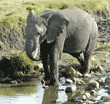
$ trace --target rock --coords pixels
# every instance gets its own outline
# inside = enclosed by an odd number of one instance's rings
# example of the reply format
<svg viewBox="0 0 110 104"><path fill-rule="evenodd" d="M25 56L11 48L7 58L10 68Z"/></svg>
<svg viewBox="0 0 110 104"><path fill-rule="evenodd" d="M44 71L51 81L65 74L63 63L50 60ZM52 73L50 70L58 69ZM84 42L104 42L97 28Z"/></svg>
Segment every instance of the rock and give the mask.
<svg viewBox="0 0 110 104"><path fill-rule="evenodd" d="M99 100L94 102L96 103L94 104L107 104L109 103L104 103L103 100Z"/></svg>
<svg viewBox="0 0 110 104"><path fill-rule="evenodd" d="M95 70L101 73L105 73L105 72L102 66L98 66Z"/></svg>
<svg viewBox="0 0 110 104"><path fill-rule="evenodd" d="M67 78L72 79L75 77L78 77L78 71L76 71L73 67L69 66L67 67L66 68L62 70L62 75Z"/></svg>
<svg viewBox="0 0 110 104"><path fill-rule="evenodd" d="M56 99L55 103L61 103L61 99Z"/></svg>
<svg viewBox="0 0 110 104"><path fill-rule="evenodd" d="M108 77L105 79L105 83L108 84L110 83L110 77Z"/></svg>
<svg viewBox="0 0 110 104"><path fill-rule="evenodd" d="M21 83L23 82L19 79L17 79L17 83Z"/></svg>
<svg viewBox="0 0 110 104"><path fill-rule="evenodd" d="M10 81L11 84L17 84L17 83L16 79L15 81Z"/></svg>
<svg viewBox="0 0 110 104"><path fill-rule="evenodd" d="M34 70L38 70L42 71L43 69L43 65L44 64L40 63L38 65L34 67Z"/></svg>
<svg viewBox="0 0 110 104"><path fill-rule="evenodd" d="M90 93L85 93L85 96L88 98L91 96Z"/></svg>
<svg viewBox="0 0 110 104"><path fill-rule="evenodd" d="M5 81L8 81L13 80L11 78L7 77L6 76Z"/></svg>
<svg viewBox="0 0 110 104"><path fill-rule="evenodd" d="M80 95L81 95L80 91L75 91L72 93L66 93L68 97L68 101L77 101L78 100Z"/></svg>
<svg viewBox="0 0 110 104"><path fill-rule="evenodd" d="M44 89L48 89L50 87L48 86L43 86Z"/></svg>
<svg viewBox="0 0 110 104"><path fill-rule="evenodd" d="M109 90L110 88L109 86L105 85L105 89Z"/></svg>
<svg viewBox="0 0 110 104"><path fill-rule="evenodd" d="M96 80L100 85L104 85L104 81L102 79L98 79Z"/></svg>
<svg viewBox="0 0 110 104"><path fill-rule="evenodd" d="M99 83L96 81L90 83L89 84L86 88L86 90L93 90L95 88L99 88Z"/></svg>
<svg viewBox="0 0 110 104"><path fill-rule="evenodd" d="M65 83L70 84L72 84L74 82L70 79L66 79Z"/></svg>
<svg viewBox="0 0 110 104"><path fill-rule="evenodd" d="M35 70L33 69L32 69L27 73L30 74L36 74Z"/></svg>
<svg viewBox="0 0 110 104"><path fill-rule="evenodd" d="M82 103L84 104L94 104L94 102L92 101L87 100Z"/></svg>
<svg viewBox="0 0 110 104"><path fill-rule="evenodd" d="M13 74L16 76L20 76L19 77L25 76L24 75L22 71L17 71Z"/></svg>
<svg viewBox="0 0 110 104"><path fill-rule="evenodd" d="M107 102L110 101L110 96L102 96L100 100L103 100L103 102Z"/></svg>
<svg viewBox="0 0 110 104"><path fill-rule="evenodd" d="M89 93L94 96L98 94L97 93L95 90L93 90Z"/></svg>
<svg viewBox="0 0 110 104"><path fill-rule="evenodd" d="M86 95L83 95L82 98L82 100L86 100Z"/></svg>
<svg viewBox="0 0 110 104"><path fill-rule="evenodd" d="M70 93L74 92L74 89L71 87L67 87L65 91L66 93Z"/></svg>
<svg viewBox="0 0 110 104"><path fill-rule="evenodd" d="M86 85L84 81L82 80L77 80L76 83L76 85L83 86L85 86Z"/></svg>

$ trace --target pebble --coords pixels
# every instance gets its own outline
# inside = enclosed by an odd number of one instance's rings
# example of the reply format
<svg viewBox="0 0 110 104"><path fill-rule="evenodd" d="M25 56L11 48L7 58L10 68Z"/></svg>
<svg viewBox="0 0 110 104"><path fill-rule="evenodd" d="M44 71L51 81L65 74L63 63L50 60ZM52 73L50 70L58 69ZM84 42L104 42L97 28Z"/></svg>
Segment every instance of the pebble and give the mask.
<svg viewBox="0 0 110 104"><path fill-rule="evenodd" d="M65 83L68 84L72 84L74 82L70 79L66 79Z"/></svg>
<svg viewBox="0 0 110 104"><path fill-rule="evenodd" d="M71 87L67 87L65 90L66 93L71 93L75 90Z"/></svg>
<svg viewBox="0 0 110 104"><path fill-rule="evenodd" d="M61 99L56 99L55 103L61 103Z"/></svg>

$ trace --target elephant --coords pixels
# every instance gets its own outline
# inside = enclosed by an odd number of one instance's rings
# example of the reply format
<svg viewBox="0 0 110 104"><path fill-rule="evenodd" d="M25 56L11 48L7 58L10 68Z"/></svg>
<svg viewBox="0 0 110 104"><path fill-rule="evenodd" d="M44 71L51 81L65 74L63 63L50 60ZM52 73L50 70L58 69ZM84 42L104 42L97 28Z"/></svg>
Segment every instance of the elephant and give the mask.
<svg viewBox="0 0 110 104"><path fill-rule="evenodd" d="M45 84L48 85L52 85L59 86L60 83L58 79L59 79L59 60L60 62L62 52L67 53L71 55L77 59L80 63L82 67L83 68L79 71L84 75L85 75L90 72L90 58L94 50L97 39L98 33L98 29L97 24L95 20L91 15L77 7L69 7L69 8L61 10L46 10L41 13L42 14L35 15L33 10L30 10L30 11L27 17L27 25L25 29L26 37L25 48L21 53L24 51L26 51L27 56L32 60L37 61L37 55L39 47L40 49L40 56L43 64L45 75L45 76L44 80L49 82ZM81 53L83 53L84 58L81 57ZM49 64L48 62L49 59Z"/></svg>

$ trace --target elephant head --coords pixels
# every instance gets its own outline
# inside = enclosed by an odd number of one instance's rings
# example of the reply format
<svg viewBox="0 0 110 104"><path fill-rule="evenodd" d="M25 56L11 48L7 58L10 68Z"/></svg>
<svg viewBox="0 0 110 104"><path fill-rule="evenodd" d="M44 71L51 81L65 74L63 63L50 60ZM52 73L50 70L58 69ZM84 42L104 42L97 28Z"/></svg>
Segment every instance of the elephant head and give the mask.
<svg viewBox="0 0 110 104"><path fill-rule="evenodd" d="M35 15L33 11L30 11L29 15L28 13L27 21L27 25L25 29L26 37L25 49L20 53L20 54L24 51L26 50L26 53L29 58L33 60L35 60L37 55L38 49L41 43L46 39L48 44L52 43L53 41L63 33L64 30L65 32L65 27L67 27L69 23L69 21L67 17L61 13L53 11L49 11L43 12L43 13L39 15Z"/></svg>

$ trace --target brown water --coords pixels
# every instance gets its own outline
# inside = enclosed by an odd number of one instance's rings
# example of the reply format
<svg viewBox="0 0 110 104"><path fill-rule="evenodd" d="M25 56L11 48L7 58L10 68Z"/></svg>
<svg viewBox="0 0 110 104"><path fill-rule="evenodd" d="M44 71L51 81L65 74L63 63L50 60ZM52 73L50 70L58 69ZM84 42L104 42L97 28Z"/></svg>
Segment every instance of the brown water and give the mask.
<svg viewBox="0 0 110 104"><path fill-rule="evenodd" d="M39 81L35 78L34 77L31 81L22 83L16 85L6 84L0 84L0 104L56 104L55 101L57 99L61 99L62 104L74 104L72 103L74 102L70 103L70 102L68 103L68 98L65 92L65 90L67 86L68 85L64 85L63 87L62 83L59 88L60 90L59 92L57 87L51 87L53 86L44 89L40 82L41 81ZM103 89L101 89L99 93L99 97L98 95L97 100L100 99L101 95L108 96L108 94L104 92L106 91ZM84 93L84 88L83 90L80 86L79 88L74 84L71 85L71 86L74 90L78 89L82 92L80 93ZM68 86L70 86L69 84ZM59 104L61 104L59 103L57 103Z"/></svg>

